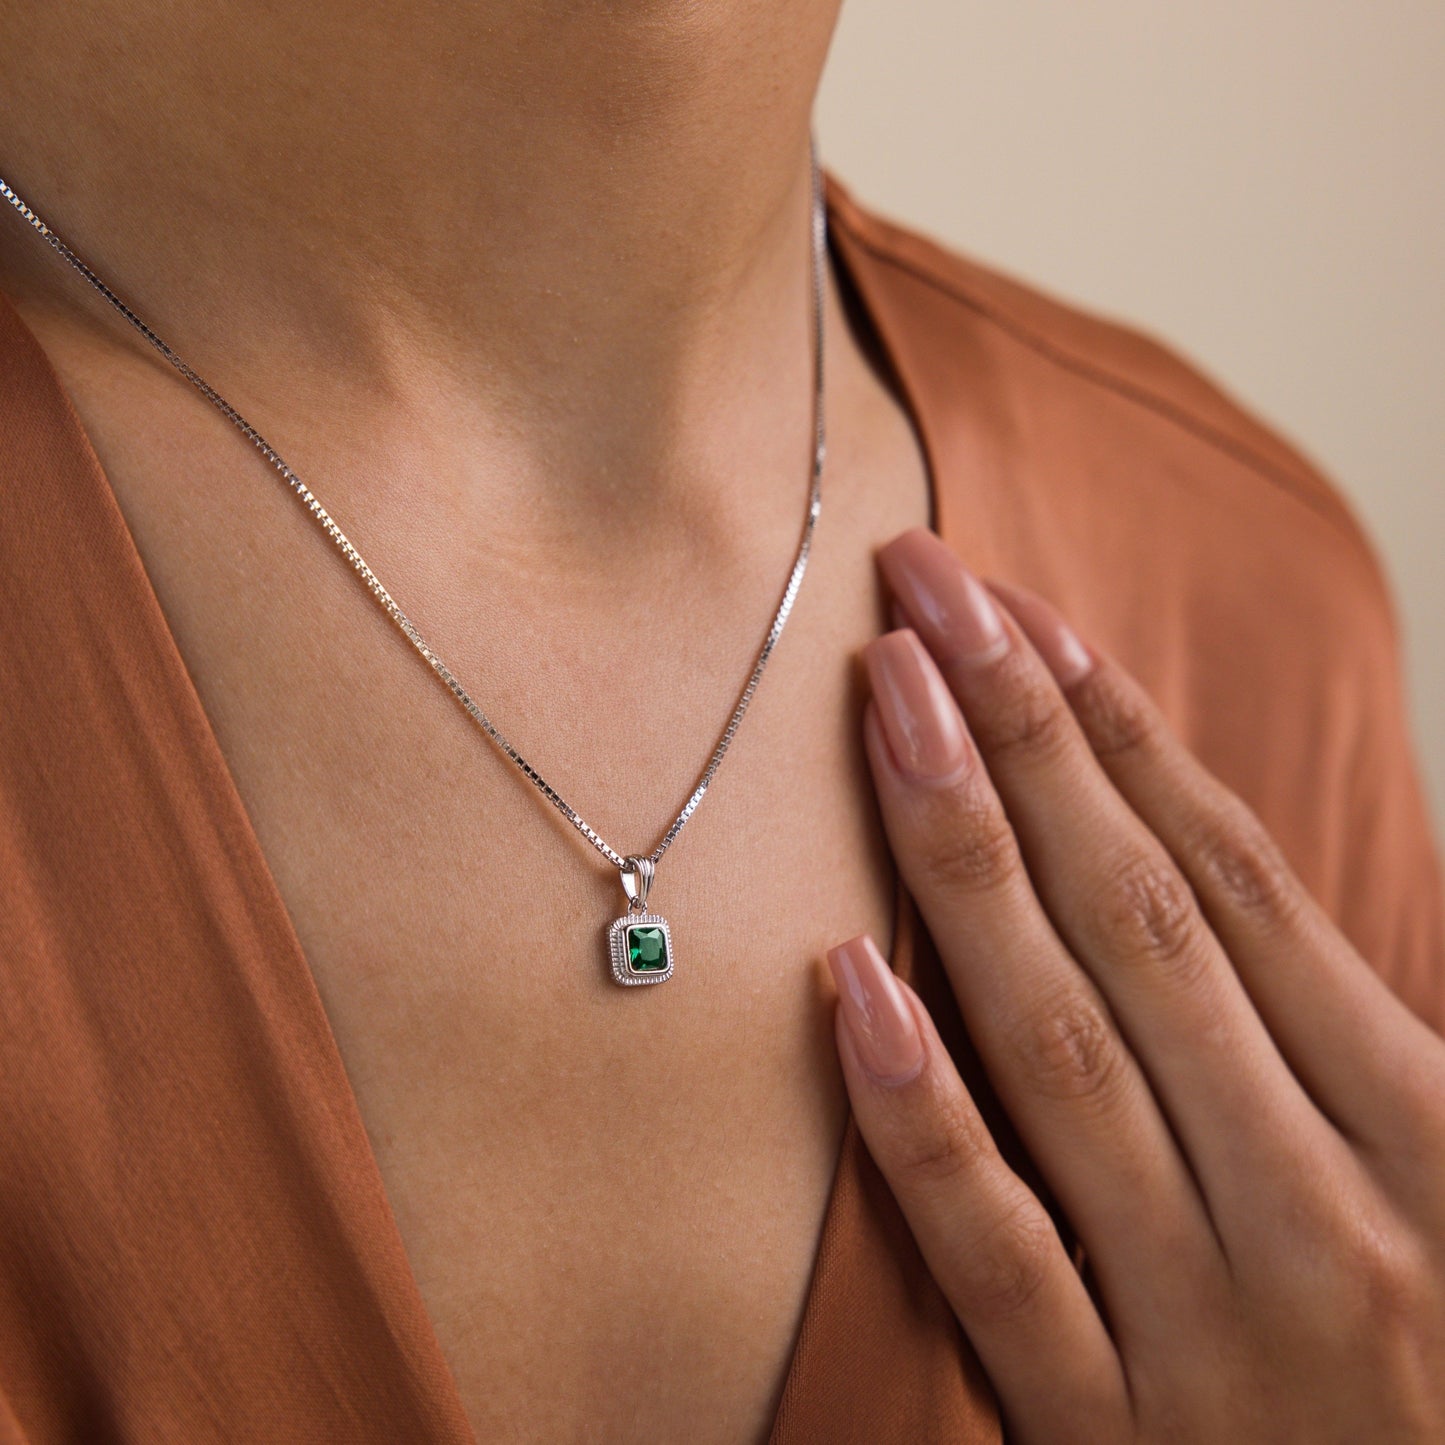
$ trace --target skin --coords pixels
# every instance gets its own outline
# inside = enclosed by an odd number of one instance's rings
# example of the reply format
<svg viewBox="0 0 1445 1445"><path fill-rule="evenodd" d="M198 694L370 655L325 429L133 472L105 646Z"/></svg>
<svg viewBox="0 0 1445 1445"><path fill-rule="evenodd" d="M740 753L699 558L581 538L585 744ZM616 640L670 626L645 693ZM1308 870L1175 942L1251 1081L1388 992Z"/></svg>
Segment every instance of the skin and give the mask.
<svg viewBox="0 0 1445 1445"><path fill-rule="evenodd" d="M13 224L0 231L0 283L48 352L95 445L232 772L324 1003L417 1283L478 1439L765 1440L794 1343L848 1097L1023 1439L1152 1438L1247 1439L1263 1417L1302 1437L1329 1405L1354 1440L1440 1422L1438 1155L1441 1069L1435 1046L1287 885L1253 826L1150 724L1098 765L1083 735L1126 738L1148 708L1106 662L1068 689L1077 712L1007 747L1007 720L1065 713L1022 631L993 669L949 668L979 759L940 788L893 769L878 703L860 745L852 658L884 624L872 556L928 517L918 446L833 275L828 290L830 452L818 553L792 624L720 782L661 869L655 891L696 987L617 991L590 956L621 891L487 748L244 444ZM607 837L642 848L677 811L746 673L796 541L808 460L807 120L836 11L831 3L251 6L84 0L0 11L0 124L7 177L283 450L458 673ZM868 765L899 865L928 911L966 1013L1053 1043L1040 1060L992 1061L999 1086L1086 1240L1112 1335L991 1149L921 1013L927 1058L906 1082L871 1081L825 977L804 966L847 932L888 940L892 876ZM1152 850L1156 891L1211 806L1221 810L1214 856L1250 906L1210 914L1209 940L1154 959L1125 903L1109 910L1119 934L1072 953L1059 941L1098 882L1019 820L1050 814L1099 847ZM1170 1081L1145 1048L1100 1072L1116 1035L1082 1022L1121 976L1132 981L1141 1040L1180 1030L1216 1044ZM1200 1187L1164 1140L1165 1096L1227 1121ZM1038 948L974 959L966 943L1026 919ZM638 535L667 605L635 607ZM1042 655L1051 624L1010 595ZM1048 972L1049 994L1010 992L1026 966ZM1141 1190L1169 1205L1122 1225Z"/></svg>
<svg viewBox="0 0 1445 1445"><path fill-rule="evenodd" d="M651 849L694 785L759 647L797 546L812 459L807 120L833 17L832 5L172 5L153 0L87 0L78 6L0 6L0 171L281 449L463 682L603 835L627 851ZM624 901L618 879L477 732L260 457L11 217L0 228L0 282L57 367L113 486L316 981L424 1305L479 1440L766 1440L794 1348L843 1131L847 1098L832 1039L826 947L847 932L890 933L894 882L856 725L863 692L854 654L886 624L872 556L894 533L929 516L923 457L834 273L827 284L828 465L816 553L792 619L717 783L660 866L652 898L672 924L679 974L660 989L617 989L602 944ZM658 605L636 606L640 558Z"/></svg>
<svg viewBox="0 0 1445 1445"><path fill-rule="evenodd" d="M1180 745L1142 690L1033 594L1006 586L987 591L936 536L910 532L880 558L904 627L868 645L867 748L894 853L926 919L992 1083L1085 1249L1092 1290L1071 1263L1041 1202L1003 1161L916 994L887 971L869 971L870 945L858 938L829 954L841 987L837 1039L860 1128L994 1384L1013 1438L1024 1442L1427 1441L1445 1433L1445 1043L1396 999L1300 886L1255 816Z"/></svg>

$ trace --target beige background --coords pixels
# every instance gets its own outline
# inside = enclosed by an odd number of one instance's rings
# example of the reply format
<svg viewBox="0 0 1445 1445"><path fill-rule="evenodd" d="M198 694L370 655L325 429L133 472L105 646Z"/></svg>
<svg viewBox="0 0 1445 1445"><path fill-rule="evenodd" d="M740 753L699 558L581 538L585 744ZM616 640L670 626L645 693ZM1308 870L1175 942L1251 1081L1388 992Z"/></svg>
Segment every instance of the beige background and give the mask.
<svg viewBox="0 0 1445 1445"><path fill-rule="evenodd" d="M1445 4L1438 0L1250 0L1171 5L1143 0L1102 0L1087 5L1018 0L997 7L941 0L846 0L816 111L823 159L865 202L1053 293L1136 324L1175 345L1307 452L1346 493L1384 556L1403 621L1418 749L1440 820L1445 818L1445 188Z"/></svg>

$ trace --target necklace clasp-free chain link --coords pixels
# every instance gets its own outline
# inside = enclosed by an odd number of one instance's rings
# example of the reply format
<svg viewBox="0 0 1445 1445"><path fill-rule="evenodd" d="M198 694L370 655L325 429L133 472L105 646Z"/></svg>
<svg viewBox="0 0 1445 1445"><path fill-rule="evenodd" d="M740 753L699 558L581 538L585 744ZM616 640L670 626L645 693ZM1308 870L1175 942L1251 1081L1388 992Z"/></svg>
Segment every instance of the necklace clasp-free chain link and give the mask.
<svg viewBox="0 0 1445 1445"><path fill-rule="evenodd" d="M814 448L808 506L795 560L770 627L734 709L705 768L685 805L648 858L626 857L607 843L514 747L475 702L413 624L316 497L259 431L255 428L125 303L63 239L0 176L0 196L121 316L258 449L329 536L384 610L487 736L518 769L597 851L621 871L630 901L634 895L628 877L637 880L643 910L654 867L699 805L729 748L785 626L802 583L821 506L821 476L826 450L824 404L824 280L827 222L816 137L810 136L812 191L811 241L814 366Z"/></svg>

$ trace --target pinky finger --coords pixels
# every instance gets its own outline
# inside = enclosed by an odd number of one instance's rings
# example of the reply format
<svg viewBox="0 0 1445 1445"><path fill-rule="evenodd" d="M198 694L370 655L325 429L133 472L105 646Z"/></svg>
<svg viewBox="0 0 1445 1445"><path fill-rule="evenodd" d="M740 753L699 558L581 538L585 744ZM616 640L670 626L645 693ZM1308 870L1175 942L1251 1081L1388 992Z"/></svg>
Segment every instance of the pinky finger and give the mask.
<svg viewBox="0 0 1445 1445"><path fill-rule="evenodd" d="M839 1054L856 1121L872 1156L897 1198L931 1273L955 1311L998 1395L1011 1438L1024 1443L1119 1439L1130 1414L1123 1369L1114 1343L1041 1202L1002 1158L920 1000L889 968L870 938L858 937L830 951L828 960L841 998L835 1022Z"/></svg>

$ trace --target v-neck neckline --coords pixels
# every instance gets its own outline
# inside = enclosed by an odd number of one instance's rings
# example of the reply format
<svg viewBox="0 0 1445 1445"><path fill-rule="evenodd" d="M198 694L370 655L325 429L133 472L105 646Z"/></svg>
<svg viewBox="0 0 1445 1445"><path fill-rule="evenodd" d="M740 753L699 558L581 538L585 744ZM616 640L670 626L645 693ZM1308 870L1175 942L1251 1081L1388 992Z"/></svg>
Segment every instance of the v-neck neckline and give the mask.
<svg viewBox="0 0 1445 1445"><path fill-rule="evenodd" d="M338 1145L357 1191L369 1191L388 1227L385 1241L370 1235L371 1247L390 1256L377 1262L376 1274L410 1296L399 1313L420 1323L411 1364L423 1367L406 1371L446 1397L432 1400L432 1419L452 1422L452 1436L468 1445L479 1445L405 1247L355 1093L299 937L209 718L195 690L188 668L143 563L135 569L142 607L150 612L179 686L194 697L198 747L212 756L246 852L249 876L263 880L270 897L256 903L276 911L276 935L289 941L283 956L272 956L268 967L291 973L317 1024L309 1088L325 1092L340 1130ZM940 511L939 448L896 338L889 330L885 309L870 289L866 272L848 252L864 243L852 230L853 201L824 167L830 255L852 289L895 382L897 398L907 414L922 452L933 524L937 525ZM770 1428L768 1445L785 1445L798 1436L784 1421L795 1417L803 1402L795 1399L801 1347L818 1309L818 1262L835 1232L840 1173L851 1151L862 1147L851 1112L847 1109L805 1297L801 1320ZM97 452L48 355L8 297L0 291L0 304L36 352L67 414L73 438L99 481L103 501L114 508L119 534L139 558L138 548ZM917 919L901 882L895 883L892 965L906 979L913 973Z"/></svg>

